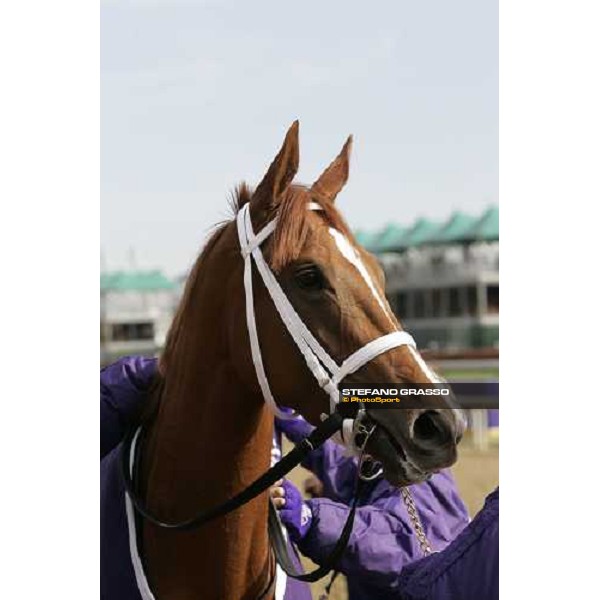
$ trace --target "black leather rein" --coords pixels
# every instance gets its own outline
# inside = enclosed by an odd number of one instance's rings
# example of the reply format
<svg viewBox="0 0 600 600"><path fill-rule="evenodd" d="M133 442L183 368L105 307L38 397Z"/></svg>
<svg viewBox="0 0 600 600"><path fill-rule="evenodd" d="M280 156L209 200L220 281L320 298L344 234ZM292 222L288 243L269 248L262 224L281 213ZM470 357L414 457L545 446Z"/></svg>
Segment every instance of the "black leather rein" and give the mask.
<svg viewBox="0 0 600 600"><path fill-rule="evenodd" d="M235 510L267 490L299 464L312 452L341 429L344 416L335 411L277 463L237 495L218 505L203 511L188 519L176 522L165 521L152 514L145 503L136 492L135 475L130 465L131 448L136 435L136 429L130 430L124 439L121 451L121 469L126 491L136 511L147 521L161 528L180 531L194 530L211 521ZM296 571L277 511L270 500L269 505L269 513L268 524L269 536L276 560L285 573L292 578L306 582L315 582L329 573L335 566L346 547L352 531L356 510L366 483L358 477L354 497L347 520L338 540L331 553L320 567L308 573L301 573ZM134 456L133 467L138 462Z"/></svg>
<svg viewBox="0 0 600 600"><path fill-rule="evenodd" d="M306 438L296 446L277 463L241 492L221 504L200 512L196 515L186 520L175 522L164 521L150 512L144 501L138 496L130 469L130 458L131 448L135 435L135 430L129 431L124 440L121 452L121 468L127 494L136 510L144 519L161 528L184 531L193 530L242 506L262 493L283 477L304 460L311 451L319 447L342 427L343 417L335 411L325 420Z"/></svg>

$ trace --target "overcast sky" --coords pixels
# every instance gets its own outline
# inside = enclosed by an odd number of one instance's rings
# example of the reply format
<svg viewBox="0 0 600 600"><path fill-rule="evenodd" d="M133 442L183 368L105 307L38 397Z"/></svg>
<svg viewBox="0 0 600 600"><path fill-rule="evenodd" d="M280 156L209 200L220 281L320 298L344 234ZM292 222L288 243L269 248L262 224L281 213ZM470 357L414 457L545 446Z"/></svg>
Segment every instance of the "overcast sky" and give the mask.
<svg viewBox="0 0 600 600"><path fill-rule="evenodd" d="M294 119L300 119L300 181L311 183L339 150L348 134L355 136L350 182L337 201L352 227L375 229L392 220L407 224L420 215L442 220L456 208L475 213L498 200L498 12L496 0L421 0L377 2L252 1L101 0L101 140L101 234L104 259L108 268L127 267L132 247L139 267L159 267L174 275L187 270L212 225L227 216L227 198L234 185L242 179L257 184L281 144L285 131Z"/></svg>

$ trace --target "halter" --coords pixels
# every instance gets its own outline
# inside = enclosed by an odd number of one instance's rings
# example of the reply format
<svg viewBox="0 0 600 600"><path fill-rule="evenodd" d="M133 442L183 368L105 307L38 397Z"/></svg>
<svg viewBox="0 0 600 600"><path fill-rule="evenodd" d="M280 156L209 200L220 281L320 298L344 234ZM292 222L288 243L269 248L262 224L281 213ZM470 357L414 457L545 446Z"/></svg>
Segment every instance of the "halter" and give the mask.
<svg viewBox="0 0 600 600"><path fill-rule="evenodd" d="M261 248L262 243L274 232L278 220L276 216L255 235L251 220L249 202L239 210L237 217L237 228L241 252L244 262L244 282L246 306L246 317L252 356L259 385L266 403L279 418L286 419L294 418L296 414L283 411L278 407L271 391L264 367L257 331L252 278L252 259L273 302L283 322L320 387L329 395L331 414L339 400L339 385L342 380L379 355L393 348L404 346L417 347L411 335L404 331L395 331L374 339L355 351L339 365L326 351L308 329L288 299L264 257ZM352 420L346 418L342 432L342 440L352 427ZM307 204L307 210L322 210L321 206L314 201Z"/></svg>

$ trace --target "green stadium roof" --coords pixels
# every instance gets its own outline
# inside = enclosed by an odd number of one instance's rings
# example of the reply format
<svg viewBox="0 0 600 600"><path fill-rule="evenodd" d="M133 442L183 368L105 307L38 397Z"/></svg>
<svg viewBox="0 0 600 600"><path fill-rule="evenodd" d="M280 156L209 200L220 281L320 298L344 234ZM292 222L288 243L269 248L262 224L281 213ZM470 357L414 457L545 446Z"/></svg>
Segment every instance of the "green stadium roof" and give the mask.
<svg viewBox="0 0 600 600"><path fill-rule="evenodd" d="M374 233L368 247L380 252L394 250L404 247L401 245L406 229L397 224L393 223L387 225L382 229Z"/></svg>
<svg viewBox="0 0 600 600"><path fill-rule="evenodd" d="M412 247L421 245L426 242L432 241L435 237L440 228L440 224L423 218L419 218L406 234L403 240L404 247Z"/></svg>
<svg viewBox="0 0 600 600"><path fill-rule="evenodd" d="M175 289L176 285L159 270L150 270L148 271L119 271L107 273L101 273L100 283L101 291L146 291L169 290Z"/></svg>
<svg viewBox="0 0 600 600"><path fill-rule="evenodd" d="M470 239L470 233L478 219L475 217L456 211L450 218L439 230L435 236L435 243L447 243L464 241Z"/></svg>
<svg viewBox="0 0 600 600"><path fill-rule="evenodd" d="M491 241L499 239L499 211L497 206L493 206L488 209L474 226L471 232L472 239L478 240Z"/></svg>
<svg viewBox="0 0 600 600"><path fill-rule="evenodd" d="M453 213L447 221L440 223L423 218L418 219L412 226L406 228L394 223L389 224L379 231L371 232L361 230L356 234L357 240L369 250L376 253L397 251L416 246L458 243L466 243L478 241L497 241L499 237L499 211L497 206L491 206L480 216L472 216L459 211Z"/></svg>

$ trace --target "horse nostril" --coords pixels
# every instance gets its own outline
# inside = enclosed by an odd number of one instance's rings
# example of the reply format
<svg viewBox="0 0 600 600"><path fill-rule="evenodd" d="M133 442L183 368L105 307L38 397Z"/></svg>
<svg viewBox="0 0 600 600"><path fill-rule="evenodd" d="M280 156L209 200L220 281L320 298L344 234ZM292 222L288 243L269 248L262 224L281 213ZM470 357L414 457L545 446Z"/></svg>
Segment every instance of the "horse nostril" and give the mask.
<svg viewBox="0 0 600 600"><path fill-rule="evenodd" d="M444 445L451 441L453 437L450 424L447 421L441 414L435 411L428 410L420 414L415 421L413 427L413 438L416 443L431 448Z"/></svg>

